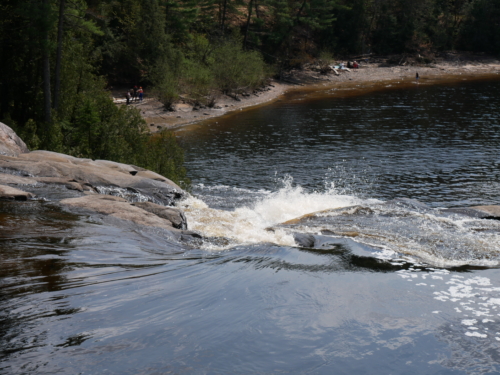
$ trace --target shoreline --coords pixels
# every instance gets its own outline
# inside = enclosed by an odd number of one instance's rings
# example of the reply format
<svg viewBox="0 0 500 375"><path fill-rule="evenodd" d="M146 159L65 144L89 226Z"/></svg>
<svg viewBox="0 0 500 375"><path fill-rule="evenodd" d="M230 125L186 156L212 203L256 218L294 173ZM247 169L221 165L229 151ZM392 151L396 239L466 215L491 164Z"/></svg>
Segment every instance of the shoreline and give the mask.
<svg viewBox="0 0 500 375"><path fill-rule="evenodd" d="M410 87L415 84L422 85L429 85L467 81L491 79L500 79L500 60L489 57L480 57L476 59L441 61L435 64L423 66L386 66L380 61L364 63L357 69L342 71L337 76L332 72L324 76L314 69L293 70L285 77L285 81L272 81L270 85L252 93L248 93L238 100L228 96L220 96L214 109L205 107L195 108L190 104L180 103L175 105L176 110L172 112L165 110L160 102L153 99L147 99L141 103L132 103L131 105L137 107L147 122L152 133L165 129L175 130L196 124L230 115L237 111L246 110L269 104L280 99L286 94L304 94L309 99L335 94L336 97L362 95L370 92L388 89ZM417 83L415 77L417 71L420 77Z"/></svg>

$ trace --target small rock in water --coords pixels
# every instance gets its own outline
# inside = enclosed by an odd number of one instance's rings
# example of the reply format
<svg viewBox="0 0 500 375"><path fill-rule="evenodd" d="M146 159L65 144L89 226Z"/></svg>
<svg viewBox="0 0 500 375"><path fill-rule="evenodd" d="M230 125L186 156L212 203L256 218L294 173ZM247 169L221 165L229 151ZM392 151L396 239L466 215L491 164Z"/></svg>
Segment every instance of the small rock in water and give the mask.
<svg viewBox="0 0 500 375"><path fill-rule="evenodd" d="M296 244L300 246L300 247L309 248L313 248L314 246L315 241L314 236L310 234L300 233L294 233L293 236Z"/></svg>
<svg viewBox="0 0 500 375"><path fill-rule="evenodd" d="M0 200L8 200L25 201L29 199L34 197L34 194L20 190L19 189L4 185L0 185Z"/></svg>

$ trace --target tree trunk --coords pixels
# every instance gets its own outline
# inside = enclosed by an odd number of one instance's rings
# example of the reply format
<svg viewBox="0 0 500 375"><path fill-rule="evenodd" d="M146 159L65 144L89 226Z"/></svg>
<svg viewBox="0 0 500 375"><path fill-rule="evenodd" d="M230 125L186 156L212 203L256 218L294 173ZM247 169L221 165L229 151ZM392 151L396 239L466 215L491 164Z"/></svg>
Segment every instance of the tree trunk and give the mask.
<svg viewBox="0 0 500 375"><path fill-rule="evenodd" d="M253 0L250 0L248 10L248 15L247 19L245 35L243 43L244 48L246 48L247 41L248 37L249 29L251 18L252 12Z"/></svg>
<svg viewBox="0 0 500 375"><path fill-rule="evenodd" d="M169 23L170 11L171 5L169 1L167 0L165 4L165 34L169 34Z"/></svg>
<svg viewBox="0 0 500 375"><path fill-rule="evenodd" d="M278 44L278 48L280 48L283 43L288 36L289 36L293 29L299 22L301 14L307 2L307 0L303 0L302 4L295 17L295 22L292 22L288 30Z"/></svg>
<svg viewBox="0 0 500 375"><path fill-rule="evenodd" d="M47 24L45 24L42 31L43 35L42 45L43 53L42 57L43 63L42 71L43 83L44 107L45 123L51 123L51 98L50 79L49 40L48 25L48 20L44 20ZM43 3L45 16L48 18L48 14L50 5L49 0L44 0Z"/></svg>
<svg viewBox="0 0 500 375"><path fill-rule="evenodd" d="M61 71L62 59L63 31L64 25L64 16L65 0L60 0L59 17L58 26L57 49L56 57L55 74L55 80L54 95L53 108L57 111L59 106L60 90Z"/></svg>
<svg viewBox="0 0 500 375"><path fill-rule="evenodd" d="M223 34L225 30L225 21L226 17L227 3L228 0L223 0L223 7L222 11L221 28Z"/></svg>

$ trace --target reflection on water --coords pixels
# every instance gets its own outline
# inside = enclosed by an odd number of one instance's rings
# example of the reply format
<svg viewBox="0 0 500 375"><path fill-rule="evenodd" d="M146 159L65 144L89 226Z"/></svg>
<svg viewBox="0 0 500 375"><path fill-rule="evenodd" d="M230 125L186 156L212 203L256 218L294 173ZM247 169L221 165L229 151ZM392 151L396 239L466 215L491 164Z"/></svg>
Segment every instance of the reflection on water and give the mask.
<svg viewBox="0 0 500 375"><path fill-rule="evenodd" d="M88 217L69 214L50 202L0 202L0 374L65 374L69 373L112 374L216 373L220 374L277 373L340 374L483 374L500 372L500 277L497 269L466 266L445 269L433 266L403 249L417 249L452 260L497 261L499 222L464 218L443 213L438 207L458 205L498 203L499 87L497 83L424 88L380 93L356 98L290 101L248 112L194 133L183 133L195 196L184 202L190 227L208 236L202 247L186 250L158 230L120 229ZM395 197L413 197L430 205L409 204L405 205L384 202ZM487 249L488 258L474 246L482 243ZM302 215L321 210L329 211L295 220Z"/></svg>
<svg viewBox="0 0 500 375"><path fill-rule="evenodd" d="M209 186L222 185L257 190L261 189L276 190L275 176L292 175L296 184L312 191L323 191L335 186L339 192L386 200L398 197L414 198L436 207L481 204L497 204L500 200L500 160L498 154L500 139L500 80L491 82L467 83L439 86L420 86L405 90L396 90L356 97L336 98L334 94L321 100L294 100L295 94L285 101L210 123L194 132L179 131L180 140L187 151L186 155L188 171L193 181Z"/></svg>

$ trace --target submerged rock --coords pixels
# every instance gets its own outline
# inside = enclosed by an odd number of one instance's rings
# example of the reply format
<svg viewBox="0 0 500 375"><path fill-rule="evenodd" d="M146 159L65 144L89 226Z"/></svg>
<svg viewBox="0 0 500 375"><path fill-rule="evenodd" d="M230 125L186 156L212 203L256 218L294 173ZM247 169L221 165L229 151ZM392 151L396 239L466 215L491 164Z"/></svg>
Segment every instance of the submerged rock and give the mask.
<svg viewBox="0 0 500 375"><path fill-rule="evenodd" d="M396 207L404 208L409 209L414 209L420 211L424 211L430 209L430 207L424 203L421 202L415 199L407 198L396 198L383 203L383 206Z"/></svg>
<svg viewBox="0 0 500 375"><path fill-rule="evenodd" d="M305 233L293 233L293 236L296 244L301 247L306 248L313 248L315 244L315 239L314 235Z"/></svg>
<svg viewBox="0 0 500 375"><path fill-rule="evenodd" d="M463 215L481 219L489 219L500 220L500 206L496 205L488 205L486 206L477 206L457 208L450 208L441 211L444 213L451 213Z"/></svg>
<svg viewBox="0 0 500 375"><path fill-rule="evenodd" d="M309 213L294 219L289 220L278 225L278 227L287 226L293 226L297 225L304 224L310 221L321 221L325 218L333 216L352 215L364 215L373 213L372 209L368 207L359 205L354 206L340 207L338 208L330 209Z"/></svg>

